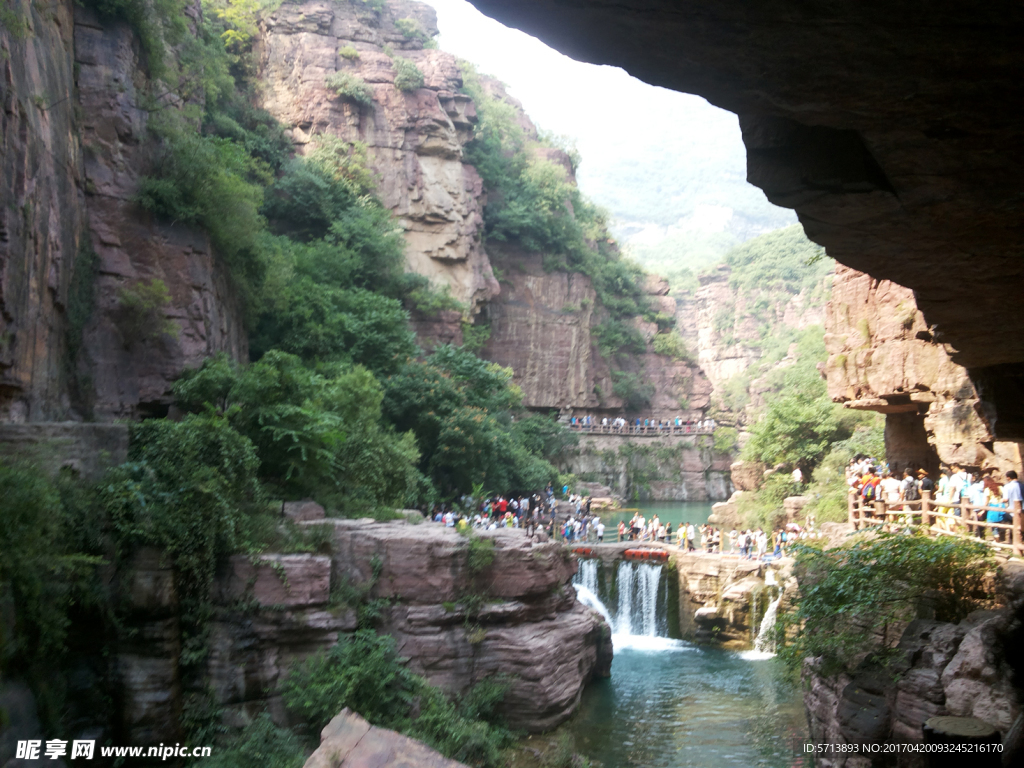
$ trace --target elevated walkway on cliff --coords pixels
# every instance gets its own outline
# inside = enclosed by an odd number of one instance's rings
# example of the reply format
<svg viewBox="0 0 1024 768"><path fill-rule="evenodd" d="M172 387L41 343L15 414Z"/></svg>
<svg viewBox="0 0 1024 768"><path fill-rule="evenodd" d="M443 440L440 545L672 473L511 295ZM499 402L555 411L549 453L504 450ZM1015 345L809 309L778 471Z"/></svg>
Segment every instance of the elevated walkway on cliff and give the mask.
<svg viewBox="0 0 1024 768"><path fill-rule="evenodd" d="M602 435L622 437L655 437L680 436L713 435L717 427L698 427L691 425L681 425L677 426L672 424L656 425L643 425L627 424L621 427L611 425L593 424L588 425L578 424L567 424L566 426L569 430L582 435Z"/></svg>

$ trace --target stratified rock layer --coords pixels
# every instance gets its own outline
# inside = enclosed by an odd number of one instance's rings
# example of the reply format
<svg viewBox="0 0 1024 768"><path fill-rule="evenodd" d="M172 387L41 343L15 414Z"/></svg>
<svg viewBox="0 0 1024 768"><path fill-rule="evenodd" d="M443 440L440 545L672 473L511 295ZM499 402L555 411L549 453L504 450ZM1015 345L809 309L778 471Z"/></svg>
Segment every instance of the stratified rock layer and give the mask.
<svg viewBox="0 0 1024 768"><path fill-rule="evenodd" d="M279 724L290 722L278 690L293 664L333 645L357 627L356 605L345 604L345 596L387 600L378 629L396 637L400 655L409 659L410 668L453 695L460 695L482 680L499 674L512 682L503 705L513 727L534 731L548 730L571 715L585 685L592 677L609 675L612 649L609 629L597 613L577 602L570 581L577 565L566 549L555 543L532 543L521 530L483 531L480 539L493 542L491 562L470 560L470 539L440 524L330 520L305 522L333 527L333 555L290 555L234 556L219 570L212 595L217 608L210 629L209 688L227 726L240 727L266 709ZM174 573L166 556L147 548L136 555L127 584L131 630L121 642L114 666L123 694L122 722L135 743L153 743L177 738L177 716L183 695L179 678L180 634Z"/></svg>
<svg viewBox="0 0 1024 768"><path fill-rule="evenodd" d="M853 408L887 413L886 436L888 458L900 468L910 465L936 470L939 461L973 467L995 467L1001 470L1021 469L1018 443L995 440L996 411L982 401L966 370L952 360L945 346L935 341L910 289L842 266L837 268L826 319L826 345L829 355L825 369L830 397Z"/></svg>
<svg viewBox="0 0 1024 768"><path fill-rule="evenodd" d="M358 586L372 583L371 597L389 599L382 628L397 639L400 653L410 659L410 667L451 693L459 694L491 675L509 675L512 685L502 706L511 725L533 731L549 730L570 715L578 702L583 686L593 675L608 675L611 657L610 630L597 613L577 602L570 582L577 565L566 549L555 543L532 543L521 530L480 531L480 539L494 542L492 562L476 569L470 559L470 540L451 529L431 523L414 526L403 523L372 524L362 521L334 521L334 578ZM375 582L372 576L375 561L380 573Z"/></svg>
<svg viewBox="0 0 1024 768"><path fill-rule="evenodd" d="M473 309L500 291L482 244L482 183L474 168L462 162L462 146L470 138L476 111L470 98L459 91L463 82L454 55L435 49L424 49L422 40L408 39L395 25L396 20L413 19L424 35L437 35L435 11L422 3L394 0L378 13L365 4L310 0L284 4L264 20L260 44L261 105L283 124L301 152L322 133L367 146L383 204L393 211L406 233L408 270L428 277L437 288L448 286L453 297ZM340 97L326 85L326 79L337 72L363 80L373 92L371 105ZM395 87L395 56L414 62L424 74L424 87L407 93ZM341 48L357 52L343 57ZM392 56L383 51L389 45Z"/></svg>

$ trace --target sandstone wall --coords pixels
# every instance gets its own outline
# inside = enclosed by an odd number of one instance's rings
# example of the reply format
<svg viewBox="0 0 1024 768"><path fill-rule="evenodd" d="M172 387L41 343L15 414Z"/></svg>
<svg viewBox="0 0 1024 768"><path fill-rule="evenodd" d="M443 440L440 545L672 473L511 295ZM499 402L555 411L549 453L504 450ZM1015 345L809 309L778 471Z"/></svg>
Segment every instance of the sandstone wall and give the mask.
<svg viewBox="0 0 1024 768"><path fill-rule="evenodd" d="M247 354L238 304L202 233L180 226L164 226L148 221L131 201L147 165L153 142L147 133L148 112L138 104L146 81L135 36L125 23L100 19L89 9L63 1L44 7L22 2L14 12L31 23L31 33L19 39L6 27L0 28L0 100L4 104L0 128L3 164L0 222L0 295L5 310L0 315L0 420L14 422L93 418L104 420L164 413L170 400L170 385L183 368L221 350L239 359ZM164 313L178 333L128 345L118 329L119 290L162 278L172 298ZM88 295L92 310L84 326L70 330L70 315ZM83 295L71 296L73 281L84 285ZM89 264L88 251L98 254L97 264Z"/></svg>
<svg viewBox="0 0 1024 768"><path fill-rule="evenodd" d="M312 0L285 4L265 19L259 45L261 105L284 125L301 153L322 133L367 145L382 201L395 215L406 232L408 269L429 278L437 288L448 286L453 297L475 310L500 291L482 244L482 183L474 168L462 162L462 145L470 139L475 112L471 99L459 92L462 82L454 55L438 50L424 49L422 41L408 39L394 26L397 19L414 18L427 35L437 35L435 12L423 3L392 0L381 13L359 3ZM325 86L326 77L339 71L363 78L373 91L373 104L367 106L343 99ZM394 60L383 51L385 44L397 55L415 62L425 76L424 88L408 93L396 89ZM338 51L348 46L358 51L358 58L346 59Z"/></svg>
<svg viewBox="0 0 1024 768"><path fill-rule="evenodd" d="M568 462L568 469L587 481L600 483L611 488L615 494L625 497L657 500L721 500L729 498L733 490L730 472L730 456L713 451L710 436L697 436L622 437L611 435L580 434L580 445Z"/></svg>
<svg viewBox="0 0 1024 768"><path fill-rule="evenodd" d="M945 346L936 342L909 289L839 265L837 269L826 317L826 344L829 356L825 369L830 397L852 408L878 411L887 414L886 436L888 457L899 465L920 464L934 470L939 462L957 462L973 467L1020 468L1019 443L995 440L995 412L981 400L966 370L952 361Z"/></svg>
<svg viewBox="0 0 1024 768"><path fill-rule="evenodd" d="M512 726L532 731L549 730L574 712L583 688L593 676L608 676L611 662L610 630L596 613L577 602L570 582L576 566L568 551L554 542L531 544L522 530L481 532L495 543L493 563L476 573L468 566L469 539L439 525L330 520L334 533L332 555L291 555L233 556L218 574L213 593L215 605L207 667L210 689L226 725L239 728L264 709L279 723L289 723L278 690L293 663L330 646L357 628L357 610L339 597L346 590L369 590L367 599L388 599L378 630L393 635L412 669L452 694L461 694L488 675L508 675L513 683L504 705ZM133 744L174 740L182 694L178 672L179 634L174 576L167 559L155 550L143 550L133 561L127 586L131 632L122 639L113 667L124 700L120 718ZM467 600L474 595L482 597L482 608L467 615Z"/></svg>
<svg viewBox="0 0 1024 768"><path fill-rule="evenodd" d="M678 299L676 312L677 324L690 349L695 351L698 364L715 392L712 398L715 407L726 411L742 425L747 423L765 404L765 398L771 391L763 381L755 380L746 384L747 405L732 414L730 406L723 398L723 393L729 381L746 373L762 359L762 326L767 322L772 333L782 329L801 330L824 323L825 305L806 291L793 295L772 291L749 291L730 286L731 269L724 264L700 277L700 287L693 295ZM785 357L775 367L784 367L794 361Z"/></svg>
<svg viewBox="0 0 1024 768"><path fill-rule="evenodd" d="M69 286L82 239L85 218L82 201L83 158L74 120L74 2L63 0L42 6L24 0L5 4L14 19L29 25L18 32L0 24L0 257L0 421L20 421L60 418L67 412L65 320Z"/></svg>

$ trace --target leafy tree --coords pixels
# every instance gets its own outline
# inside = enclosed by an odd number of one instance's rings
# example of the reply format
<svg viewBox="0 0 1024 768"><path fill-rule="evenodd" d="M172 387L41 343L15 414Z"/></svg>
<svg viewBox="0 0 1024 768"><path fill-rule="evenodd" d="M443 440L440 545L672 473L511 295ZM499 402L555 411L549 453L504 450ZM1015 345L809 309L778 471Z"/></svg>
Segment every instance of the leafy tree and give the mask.
<svg viewBox="0 0 1024 768"><path fill-rule="evenodd" d="M252 355L258 358L268 350L277 349L297 355L307 361L341 361L364 365L376 374L386 375L397 370L415 351L414 337L408 326L408 315L399 301L362 289L342 290L302 277L282 289L277 298L279 309L263 313L252 342Z"/></svg>
<svg viewBox="0 0 1024 768"><path fill-rule="evenodd" d="M497 768L504 764L503 751L515 741L506 728L487 721L498 721L494 706L504 698L506 687L499 682L487 681L473 690L456 705L437 688L407 670L398 656L393 638L362 629L349 638L343 638L329 651L316 655L294 667L282 689L287 707L317 731L347 705L375 725L400 731L425 742L449 757L482 768Z"/></svg>
<svg viewBox="0 0 1024 768"><path fill-rule="evenodd" d="M268 713L261 713L241 731L230 745L220 747L203 763L214 768L251 768L255 765L265 768L301 768L306 758L303 746L297 737L288 729L275 726Z"/></svg>
<svg viewBox="0 0 1024 768"><path fill-rule="evenodd" d="M859 454L877 457L885 456L884 431L884 415L871 413L864 416L872 420L865 424L857 426L850 437L832 444L828 453L814 472L813 481L806 491L806 495L811 496L812 500L804 509L805 514L813 513L819 522L845 522L848 516L847 499L848 486L845 479L845 472L850 460Z"/></svg>
<svg viewBox="0 0 1024 768"><path fill-rule="evenodd" d="M623 399L623 407L629 411L639 411L649 406L654 393L654 386L644 379L642 373L619 371L612 371L614 394Z"/></svg>
<svg viewBox="0 0 1024 768"><path fill-rule="evenodd" d="M511 370L481 360L463 349L444 345L424 362L410 362L385 382L384 413L397 430L413 430L422 456L420 469L446 499L481 483L492 489L531 491L543 486L556 475L555 469L523 442L529 428L517 431L509 417L511 411L518 408L522 394L511 385Z"/></svg>
<svg viewBox="0 0 1024 768"><path fill-rule="evenodd" d="M155 159L153 173L141 180L136 199L143 208L168 221L200 225L208 232L217 251L237 273L246 274L252 271L243 264L256 246L256 237L264 226L259 212L263 199L263 184L269 179L266 166L254 158L239 144L229 139L198 135L167 121L162 129L163 143Z"/></svg>
<svg viewBox="0 0 1024 768"><path fill-rule="evenodd" d="M7 679L16 674L34 678L57 663L66 651L65 642L70 625L69 612L84 588L83 579L100 560L76 551L73 543L72 524L55 485L36 470L28 466L0 463L0 491L4 499L4 512L0 517L0 608L4 616L4 631L0 635L0 671Z"/></svg>
<svg viewBox="0 0 1024 768"><path fill-rule="evenodd" d="M200 370L186 373L175 385L175 395L182 409L196 411L211 407L223 412L233 427L251 441L260 460L259 476L293 497L312 496L352 505L359 509L398 505L418 482L414 467L419 458L412 435L399 436L380 425L382 390L370 372L360 367L329 366L318 372L304 366L298 357L274 350L244 370L238 370L223 357L208 360Z"/></svg>
<svg viewBox="0 0 1024 768"><path fill-rule="evenodd" d="M659 354L664 355L676 360L686 360L690 359L690 355L683 340L676 330L666 332L655 335L652 344L653 351Z"/></svg>
<svg viewBox="0 0 1024 768"><path fill-rule="evenodd" d="M119 551L126 553L140 546L154 546L166 552L174 564L181 609L182 642L181 663L188 673L194 673L206 657L206 626L211 614L209 596L218 559L232 553L256 548L253 523L264 497L257 478L258 457L251 441L232 429L222 415L206 413L188 415L179 422L152 419L131 426L129 462L109 472L101 485L99 498L108 516Z"/></svg>
<svg viewBox="0 0 1024 768"><path fill-rule="evenodd" d="M801 225L796 224L757 237L731 250L725 257L725 261L732 269L730 280L731 285L749 290L754 289L777 288L794 294L805 288L810 288L831 273L835 262L824 256L824 249L808 240Z"/></svg>
<svg viewBox="0 0 1024 768"><path fill-rule="evenodd" d="M396 73L394 83L397 89L404 92L409 92L417 90L424 86L424 75L414 62L400 57L395 57L393 62Z"/></svg>
<svg viewBox="0 0 1024 768"><path fill-rule="evenodd" d="M340 97L345 98L365 106L371 106L373 102L373 91L361 77L351 72L340 71L329 75L325 80L325 85L336 92Z"/></svg>

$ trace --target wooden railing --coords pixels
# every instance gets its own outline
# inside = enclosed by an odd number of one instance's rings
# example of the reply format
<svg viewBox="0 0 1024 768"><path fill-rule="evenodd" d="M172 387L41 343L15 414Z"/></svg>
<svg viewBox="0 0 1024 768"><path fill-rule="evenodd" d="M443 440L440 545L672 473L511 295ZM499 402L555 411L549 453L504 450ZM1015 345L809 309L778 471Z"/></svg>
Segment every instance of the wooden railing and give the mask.
<svg viewBox="0 0 1024 768"><path fill-rule="evenodd" d="M933 536L953 536L966 539L982 540L989 546L1007 555L1021 558L1024 545L1021 527L1022 514L1020 502L1013 502L1013 508L974 507L965 500L955 503L933 500L929 491L922 492L923 499L889 504L882 500L865 501L851 489L848 502L849 520L856 530L879 525L885 530L895 531L913 527L923 530ZM987 522L986 517L990 510L1010 514L1010 522Z"/></svg>
<svg viewBox="0 0 1024 768"><path fill-rule="evenodd" d="M637 425L628 423L620 427L609 424L577 424L568 424L570 430L586 433L631 436L697 435L714 433L714 427L698 427L694 425L677 425L673 424L657 425Z"/></svg>

